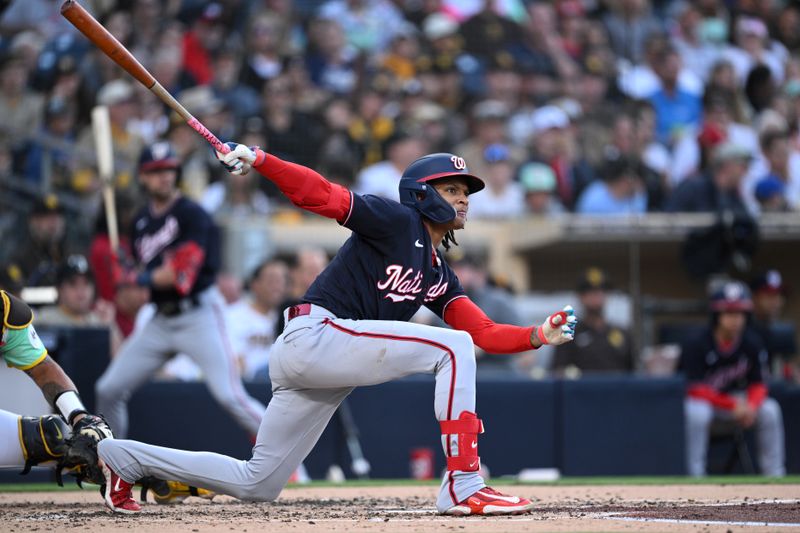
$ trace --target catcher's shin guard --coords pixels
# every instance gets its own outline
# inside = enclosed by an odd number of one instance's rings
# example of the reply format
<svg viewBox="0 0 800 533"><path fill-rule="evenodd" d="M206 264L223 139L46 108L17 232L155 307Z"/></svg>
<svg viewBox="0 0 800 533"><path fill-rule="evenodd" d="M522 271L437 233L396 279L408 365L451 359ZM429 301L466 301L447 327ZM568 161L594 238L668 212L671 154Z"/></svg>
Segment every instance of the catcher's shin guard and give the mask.
<svg viewBox="0 0 800 533"><path fill-rule="evenodd" d="M446 446L449 451L447 459L447 470L454 471L476 472L480 470L480 460L477 449L477 435L484 432L483 423L474 412L463 411L457 420L440 421L441 433L447 436ZM451 446L450 435L456 435L458 438L456 454Z"/></svg>
<svg viewBox="0 0 800 533"><path fill-rule="evenodd" d="M53 415L48 415L40 417L20 417L18 423L20 443L26 463L21 474L26 474L30 471L31 467L43 462L52 461L61 462L68 449L67 440L72 432L69 427L60 417Z"/></svg>
<svg viewBox="0 0 800 533"><path fill-rule="evenodd" d="M154 501L159 504L168 504L179 503L190 496L194 496L210 500L214 498L216 494L212 491L205 489L192 486L176 481L166 481L152 476L148 476L139 480L137 484L141 485L140 499L143 503L147 501L147 494L149 490Z"/></svg>

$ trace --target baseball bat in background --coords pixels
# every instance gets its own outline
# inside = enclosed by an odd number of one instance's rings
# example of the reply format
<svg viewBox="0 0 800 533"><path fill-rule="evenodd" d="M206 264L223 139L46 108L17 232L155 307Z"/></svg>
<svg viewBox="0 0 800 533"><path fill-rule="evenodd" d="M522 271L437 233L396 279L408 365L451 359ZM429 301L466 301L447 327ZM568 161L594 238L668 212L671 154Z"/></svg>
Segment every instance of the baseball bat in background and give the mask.
<svg viewBox="0 0 800 533"><path fill-rule="evenodd" d="M111 246L112 253L117 254L119 249L118 224L114 198L113 142L109 115L107 106L97 106L92 109L91 115L93 132L95 143L99 176L101 180L103 202L106 218L108 235Z"/></svg>
<svg viewBox="0 0 800 533"><path fill-rule="evenodd" d="M199 121L188 112L141 64L121 43L75 0L66 0L60 7L61 14L96 46L102 50L105 54L152 92L168 106L175 111L196 131L219 152L227 154L230 150L222 142Z"/></svg>

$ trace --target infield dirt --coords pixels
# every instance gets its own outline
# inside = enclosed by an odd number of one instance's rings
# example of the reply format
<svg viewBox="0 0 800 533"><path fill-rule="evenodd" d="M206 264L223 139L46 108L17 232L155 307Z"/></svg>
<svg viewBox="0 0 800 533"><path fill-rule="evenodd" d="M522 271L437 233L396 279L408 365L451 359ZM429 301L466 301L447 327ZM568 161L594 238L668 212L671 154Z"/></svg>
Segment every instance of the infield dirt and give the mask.
<svg viewBox="0 0 800 533"><path fill-rule="evenodd" d="M502 487L505 492L532 498L538 505L533 514L511 517L443 517L434 513L435 486L332 487L288 487L276 503L245 503L220 495L211 502L194 498L172 505L145 504L142 512L134 516L114 515L106 511L96 490L57 492L0 493L0 532L54 531L107 532L120 530L168 533L177 532L258 531L304 533L333 531L378 532L438 532L619 531L800 532L800 485L556 486L519 485Z"/></svg>

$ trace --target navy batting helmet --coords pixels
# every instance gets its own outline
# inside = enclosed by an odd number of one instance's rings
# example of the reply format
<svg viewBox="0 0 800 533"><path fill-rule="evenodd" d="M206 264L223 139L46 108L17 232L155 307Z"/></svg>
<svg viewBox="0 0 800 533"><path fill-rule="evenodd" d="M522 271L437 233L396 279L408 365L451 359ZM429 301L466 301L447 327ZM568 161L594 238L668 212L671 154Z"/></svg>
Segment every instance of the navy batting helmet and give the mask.
<svg viewBox="0 0 800 533"><path fill-rule="evenodd" d="M180 160L169 142L164 141L160 141L145 147L140 154L139 163L139 168L140 172L146 172L167 169L180 169Z"/></svg>
<svg viewBox="0 0 800 533"><path fill-rule="evenodd" d="M753 307L750 290L744 283L737 281L730 281L724 283L712 293L710 300L710 310L715 313L726 312L750 312Z"/></svg>
<svg viewBox="0 0 800 533"><path fill-rule="evenodd" d="M404 171L399 183L399 192L401 203L415 208L424 216L436 223L446 223L455 219L456 213L454 209L428 182L448 177L459 177L465 179L469 190L469 194L482 190L485 186L484 182L476 176L470 174L463 158L449 153L434 153L418 159L410 164Z"/></svg>

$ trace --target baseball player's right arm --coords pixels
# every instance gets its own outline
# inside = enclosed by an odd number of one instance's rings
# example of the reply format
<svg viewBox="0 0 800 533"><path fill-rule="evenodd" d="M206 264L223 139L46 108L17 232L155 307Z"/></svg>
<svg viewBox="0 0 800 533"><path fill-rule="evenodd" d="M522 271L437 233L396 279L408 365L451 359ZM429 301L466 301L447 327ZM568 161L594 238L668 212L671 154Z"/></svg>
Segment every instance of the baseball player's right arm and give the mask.
<svg viewBox="0 0 800 533"><path fill-rule="evenodd" d="M245 174L252 168L277 185L280 189L296 206L314 213L343 222L350 210L352 198L349 190L343 186L330 182L318 173L304 166L284 161L255 147L251 148L241 144L226 143L232 150L227 154L216 153L217 157L228 171L235 174Z"/></svg>

